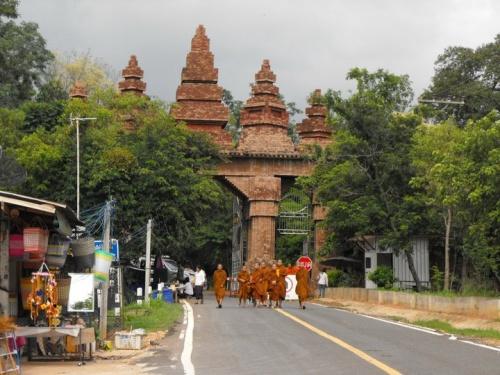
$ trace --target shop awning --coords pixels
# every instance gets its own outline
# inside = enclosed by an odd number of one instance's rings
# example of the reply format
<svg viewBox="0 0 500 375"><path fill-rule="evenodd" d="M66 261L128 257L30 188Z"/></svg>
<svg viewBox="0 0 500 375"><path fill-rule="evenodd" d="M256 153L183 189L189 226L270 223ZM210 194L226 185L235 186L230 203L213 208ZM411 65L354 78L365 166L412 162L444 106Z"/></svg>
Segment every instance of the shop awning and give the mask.
<svg viewBox="0 0 500 375"><path fill-rule="evenodd" d="M61 214L67 219L70 224L74 226L79 225L84 225L84 223L77 218L73 210L65 204L49 201L31 197L4 191L0 191L0 203L4 203L9 205L16 206L27 209L44 214L54 215Z"/></svg>

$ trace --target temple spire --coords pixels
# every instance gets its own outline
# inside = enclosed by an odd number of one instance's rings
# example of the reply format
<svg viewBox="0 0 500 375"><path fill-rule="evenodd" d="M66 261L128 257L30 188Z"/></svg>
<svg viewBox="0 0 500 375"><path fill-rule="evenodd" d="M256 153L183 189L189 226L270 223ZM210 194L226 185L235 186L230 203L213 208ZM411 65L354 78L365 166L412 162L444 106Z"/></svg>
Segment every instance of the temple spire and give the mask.
<svg viewBox="0 0 500 375"><path fill-rule="evenodd" d="M260 69L255 75L255 84L252 85L252 95L247 101L241 111L241 118L240 122L243 128L242 135L237 150L246 153L275 154L286 155L295 153L295 147L291 139L288 135L288 131L289 115L285 105L279 95L279 88L275 85L276 77L270 66L269 60L264 59Z"/></svg>
<svg viewBox="0 0 500 375"><path fill-rule="evenodd" d="M72 86L70 89L69 96L71 98L78 98L84 100L88 97L88 94L86 85L83 81L77 80Z"/></svg>
<svg viewBox="0 0 500 375"><path fill-rule="evenodd" d="M204 26L199 25L191 42L191 49L186 58L186 66L182 69L181 82L176 91L176 104L172 109L171 114L177 121L184 121L191 130L209 133L213 137L214 141L224 148L230 148L232 143L231 135L224 130L229 118L229 110L222 102L223 89L217 84L218 78L218 70L214 66L214 54L209 50L210 41L206 34Z"/></svg>
<svg viewBox="0 0 500 375"><path fill-rule="evenodd" d="M316 89L310 97L310 107L306 108L306 113L307 117L296 127L300 137L300 148L304 149L304 145L317 144L323 147L330 143L332 131L328 127L326 123L326 115L327 111L326 107L322 102L321 89Z"/></svg>
<svg viewBox="0 0 500 375"><path fill-rule="evenodd" d="M146 88L146 83L142 81L143 75L143 70L139 67L137 59L135 55L131 55L129 61L128 66L122 70L122 74L123 80L119 82L119 89L121 93L132 92L138 95L143 95Z"/></svg>

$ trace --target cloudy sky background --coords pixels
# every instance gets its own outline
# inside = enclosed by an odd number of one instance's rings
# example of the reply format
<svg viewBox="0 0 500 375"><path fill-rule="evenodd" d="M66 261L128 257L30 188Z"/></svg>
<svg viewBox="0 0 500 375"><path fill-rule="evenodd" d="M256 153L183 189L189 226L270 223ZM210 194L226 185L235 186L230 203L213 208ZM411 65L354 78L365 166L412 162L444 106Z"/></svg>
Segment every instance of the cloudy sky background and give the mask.
<svg viewBox="0 0 500 375"><path fill-rule="evenodd" d="M373 70L382 68L398 74L409 74L417 97L429 85L434 62L447 46L457 45L473 47L493 41L495 35L500 32L500 1L496 0L308 0L46 0L21 0L20 11L22 19L37 22L50 50L62 52L89 52L119 71L127 64L130 54L136 54L144 71L148 94L169 101L175 100L175 92L196 25L202 24L206 26L216 64L219 69L219 83L232 92L236 99L247 100L250 84L264 57L270 59L272 68L277 75L277 83L287 101L295 101L303 110L308 94L315 88L340 90L347 92L354 86L344 78L350 68L357 66Z"/></svg>

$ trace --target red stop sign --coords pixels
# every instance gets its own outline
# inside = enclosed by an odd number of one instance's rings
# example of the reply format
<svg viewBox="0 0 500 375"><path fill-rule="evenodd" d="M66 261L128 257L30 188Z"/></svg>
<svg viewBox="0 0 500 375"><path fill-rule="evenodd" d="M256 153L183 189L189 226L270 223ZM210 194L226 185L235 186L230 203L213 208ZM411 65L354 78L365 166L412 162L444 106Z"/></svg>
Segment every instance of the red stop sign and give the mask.
<svg viewBox="0 0 500 375"><path fill-rule="evenodd" d="M312 260L310 257L306 256L302 256L298 259L297 263L298 261L299 266L303 267L308 271L310 271L312 268Z"/></svg>

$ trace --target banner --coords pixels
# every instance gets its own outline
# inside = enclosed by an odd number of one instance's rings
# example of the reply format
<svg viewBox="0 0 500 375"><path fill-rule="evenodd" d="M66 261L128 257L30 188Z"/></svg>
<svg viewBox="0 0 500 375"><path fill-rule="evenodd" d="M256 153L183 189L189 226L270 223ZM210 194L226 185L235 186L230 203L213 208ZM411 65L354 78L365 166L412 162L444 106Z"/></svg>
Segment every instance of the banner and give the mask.
<svg viewBox="0 0 500 375"><path fill-rule="evenodd" d="M285 281L286 279L286 295L285 299L288 300L298 300L298 297L295 291L295 290L297 283L296 276L294 275L287 275Z"/></svg>

